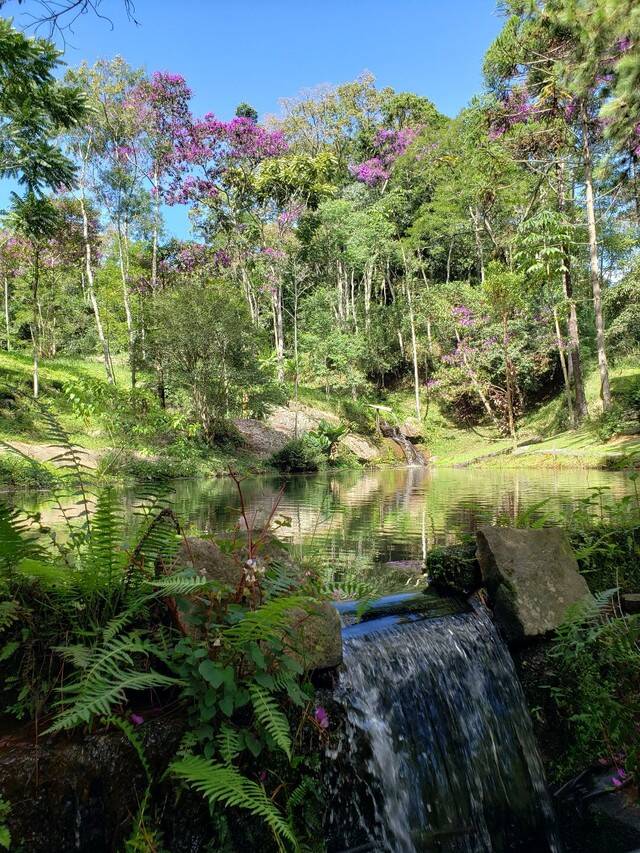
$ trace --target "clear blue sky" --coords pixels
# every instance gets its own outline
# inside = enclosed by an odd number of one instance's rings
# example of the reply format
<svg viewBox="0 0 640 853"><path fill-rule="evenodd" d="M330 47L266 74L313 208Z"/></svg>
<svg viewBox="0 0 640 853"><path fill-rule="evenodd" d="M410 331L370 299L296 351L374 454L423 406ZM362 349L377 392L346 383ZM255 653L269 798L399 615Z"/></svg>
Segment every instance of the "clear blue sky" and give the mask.
<svg viewBox="0 0 640 853"><path fill-rule="evenodd" d="M113 26L89 13L78 20L67 37L66 60L69 65L121 54L131 65L182 73L194 92L193 107L195 113L214 112L222 118L230 117L241 100L251 103L261 115L278 111L278 98L321 83L338 83L353 79L366 68L376 76L378 85L427 96L446 114L455 115L481 87L482 56L502 25L493 0L320 0L134 0L137 26L125 18L122 0L103 0L101 10L112 18ZM187 225L184 211L167 211L168 229L183 237ZM3 8L4 15L14 15L15 24L24 26L25 18L20 9L36 7L31 0L20 8L15 0L9 0ZM7 195L0 191L0 205Z"/></svg>

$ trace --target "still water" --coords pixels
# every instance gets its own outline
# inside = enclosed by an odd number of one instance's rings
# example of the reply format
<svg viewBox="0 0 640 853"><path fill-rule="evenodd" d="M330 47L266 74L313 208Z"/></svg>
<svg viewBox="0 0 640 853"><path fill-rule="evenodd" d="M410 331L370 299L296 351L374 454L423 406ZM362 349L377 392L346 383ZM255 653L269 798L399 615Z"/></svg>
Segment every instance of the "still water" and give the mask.
<svg viewBox="0 0 640 853"><path fill-rule="evenodd" d="M241 483L250 523L262 524L276 504L277 535L297 548L340 562L363 558L370 563L420 558L435 545L456 542L464 533L472 533L480 523L494 522L504 516L514 517L544 500L541 511L559 519L595 490L605 489L609 500L617 500L633 492L633 484L625 474L582 470L563 471L533 470L396 468L362 471L327 472L311 476L249 478ZM176 481L171 487L173 506L180 518L194 530L210 533L232 529L240 521L240 502L235 485L229 478ZM55 526L60 523L59 512L40 494L13 495L13 502L30 511L40 511L45 522ZM135 490L122 490L122 498L126 513L133 513L138 499Z"/></svg>

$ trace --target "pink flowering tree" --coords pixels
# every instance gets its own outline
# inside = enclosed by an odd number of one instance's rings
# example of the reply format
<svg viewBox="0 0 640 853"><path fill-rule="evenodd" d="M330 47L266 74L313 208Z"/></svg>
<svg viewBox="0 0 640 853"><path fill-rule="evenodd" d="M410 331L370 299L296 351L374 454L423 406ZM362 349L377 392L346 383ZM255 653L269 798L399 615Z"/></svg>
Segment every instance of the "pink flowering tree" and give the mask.
<svg viewBox="0 0 640 853"><path fill-rule="evenodd" d="M406 151L416 138L418 130L410 126L398 129L390 129L382 128L376 132L373 143L373 156L365 161L350 167L351 174L359 181L371 187L380 187L384 190L389 179L394 162Z"/></svg>

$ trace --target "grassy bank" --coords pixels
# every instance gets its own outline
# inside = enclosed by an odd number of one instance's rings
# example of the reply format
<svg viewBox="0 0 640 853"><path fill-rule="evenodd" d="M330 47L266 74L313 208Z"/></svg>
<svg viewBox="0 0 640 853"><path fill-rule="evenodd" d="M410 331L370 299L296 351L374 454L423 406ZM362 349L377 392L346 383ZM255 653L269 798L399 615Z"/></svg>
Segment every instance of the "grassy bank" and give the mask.
<svg viewBox="0 0 640 853"><path fill-rule="evenodd" d="M426 443L436 465L466 465L471 464L515 468L529 467L542 468L620 468L633 465L640 452L640 434L626 435L617 432L617 428L629 428L622 411L617 411L610 417L602 417L599 376L595 366L587 373L585 387L591 417L579 429L569 430L565 428L566 416L564 395L559 395L522 418L518 426L518 447L514 453L511 441L500 436L492 428L464 429L456 428L442 415L436 403L430 406L426 419ZM611 382L615 401L627 396L631 392L640 390L640 363L638 359L630 359L611 367Z"/></svg>
<svg viewBox="0 0 640 853"><path fill-rule="evenodd" d="M0 440L43 463L53 476L56 468L49 462L58 450L51 447L51 427L43 407L49 412L74 444L85 449L84 462L106 478L159 479L172 477L213 476L226 472L230 465L243 472L264 470L265 464L242 446L232 432L221 435L218 443L208 445L180 412L161 409L153 392L150 377L141 376L140 387L132 392L129 386L128 372L124 363L116 362L116 388L107 383L102 363L98 360L62 358L42 361L40 371L41 407L31 401L31 361L28 355L0 353ZM30 464L6 455L1 457L0 483L6 486L45 487Z"/></svg>

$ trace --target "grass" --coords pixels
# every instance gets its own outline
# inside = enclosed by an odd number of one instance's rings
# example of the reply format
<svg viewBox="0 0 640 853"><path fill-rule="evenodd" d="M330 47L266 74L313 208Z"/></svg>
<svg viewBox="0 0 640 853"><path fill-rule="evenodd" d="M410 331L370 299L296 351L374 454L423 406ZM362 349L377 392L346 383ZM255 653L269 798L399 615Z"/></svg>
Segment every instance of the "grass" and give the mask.
<svg viewBox="0 0 640 853"><path fill-rule="evenodd" d="M247 451L208 446L195 437L190 437L182 424L171 425L171 412L167 417L156 405L149 413L138 416L126 411L130 384L128 369L123 359L115 359L116 392L86 411L73 403L68 392L69 386L80 387L87 383L97 383L97 388L109 391L103 364L97 359L58 358L40 361L40 399L68 434L73 442L89 451L90 462L105 478L151 480L170 477L209 476L225 472L230 464L242 472L265 467ZM31 404L32 378L32 361L28 354L1 352L0 357L0 443L30 445L38 459L48 459L49 431L40 411ZM3 454L0 458L0 484L7 486L28 485L28 472L18 471L11 457ZM141 385L153 387L151 378L141 375ZM119 423L119 414L126 419Z"/></svg>
<svg viewBox="0 0 640 853"><path fill-rule="evenodd" d="M230 464L242 473L265 471L269 467L243 448L210 447L190 436L183 422L172 425L163 412L153 420L153 411L137 419L129 413L128 427L114 435L112 411L99 410L82 413L71 401L64 389L92 381L107 389L104 367L98 358L61 358L41 361L41 397L75 443L92 452L99 471L112 478L157 479L179 476L210 476L225 472ZM561 394L521 419L519 426L519 443L536 438L536 442L511 454L511 442L487 426L471 429L458 427L440 412L437 400L423 400L423 445L437 466L478 464L505 467L567 468L582 467L623 467L635 453L640 454L640 436L619 437L606 441L599 435L597 415L601 410L597 367L587 371L585 388L592 418L576 431L566 430L565 397ZM28 404L31 392L31 358L28 354L0 352L0 441L47 445L47 426L34 407L17 403L13 398L18 391ZM322 388L300 387L299 403L337 415L354 431L373 434L374 415L368 405L374 398L354 401L350 395L326 394ZM614 397L640 387L640 360L630 358L611 367L611 380ZM386 393L380 402L390 407L389 421L399 424L415 418L414 399L411 387ZM124 359L116 359L116 398L126 410L130 376ZM25 486L30 473L0 462L0 483ZM140 384L153 388L152 377L142 376Z"/></svg>

